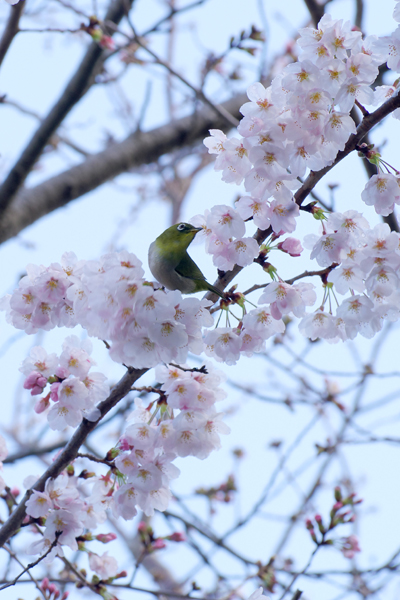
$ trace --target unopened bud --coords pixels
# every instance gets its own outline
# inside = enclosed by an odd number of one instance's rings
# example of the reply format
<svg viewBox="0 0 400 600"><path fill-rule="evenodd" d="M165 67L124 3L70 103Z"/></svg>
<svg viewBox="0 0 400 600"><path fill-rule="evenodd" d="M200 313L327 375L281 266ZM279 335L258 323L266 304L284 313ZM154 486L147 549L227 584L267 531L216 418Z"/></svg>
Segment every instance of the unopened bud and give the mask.
<svg viewBox="0 0 400 600"><path fill-rule="evenodd" d="M91 478L97 475L96 474L95 472L90 472L86 470L83 470L79 475L78 477L86 480L87 479Z"/></svg>
<svg viewBox="0 0 400 600"><path fill-rule="evenodd" d="M108 543L111 541L115 540L117 537L115 533L109 532L110 533L102 534L98 534L96 537L96 539L104 544Z"/></svg>
<svg viewBox="0 0 400 600"><path fill-rule="evenodd" d="M263 268L265 272L269 274L272 280L275 280L277 272L277 269L270 263L266 263Z"/></svg>
<svg viewBox="0 0 400 600"><path fill-rule="evenodd" d="M166 537L165 539L176 542L182 542L186 541L186 539L185 535L181 532L174 532L174 533Z"/></svg>
<svg viewBox="0 0 400 600"><path fill-rule="evenodd" d="M115 576L114 579L122 578L127 577L127 571L124 570L122 571Z"/></svg>
<svg viewBox="0 0 400 600"><path fill-rule="evenodd" d="M106 457L105 456L106 461L111 462L119 455L120 451L118 448L113 447L107 452ZM126 439L122 438L119 442L120 449L123 451L125 450L129 450L129 445Z"/></svg>
<svg viewBox="0 0 400 600"><path fill-rule="evenodd" d="M311 520L309 519L307 519L305 523L306 523L306 528L309 530L313 529L313 524Z"/></svg>
<svg viewBox="0 0 400 600"><path fill-rule="evenodd" d="M46 591L48 588L49 584L49 580L46 576L42 581L41 585L40 583L40 588L44 591Z"/></svg>
<svg viewBox="0 0 400 600"><path fill-rule="evenodd" d="M102 30L100 28L90 29L90 34L93 40L97 42L100 42L103 36L104 35Z"/></svg>
<svg viewBox="0 0 400 600"><path fill-rule="evenodd" d="M342 496L341 489L339 486L336 486L334 490L334 494L336 501L340 501L342 500Z"/></svg>
<svg viewBox="0 0 400 600"><path fill-rule="evenodd" d="M314 218L315 219L321 221L326 220L327 218L325 214L325 212L322 208L315 206L314 206L311 211Z"/></svg>

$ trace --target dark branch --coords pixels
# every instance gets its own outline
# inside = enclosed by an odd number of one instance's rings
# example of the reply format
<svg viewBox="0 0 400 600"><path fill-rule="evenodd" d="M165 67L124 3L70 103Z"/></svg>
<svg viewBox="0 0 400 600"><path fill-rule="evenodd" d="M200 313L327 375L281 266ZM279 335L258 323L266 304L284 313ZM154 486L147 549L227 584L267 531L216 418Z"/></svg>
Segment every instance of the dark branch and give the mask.
<svg viewBox="0 0 400 600"><path fill-rule="evenodd" d="M4 524L0 531L0 547L2 547L7 541L20 527L26 515L25 506L33 490L43 491L45 486L46 481L50 478L56 478L65 468L69 464L75 459L81 446L91 431L95 428L98 423L118 402L128 394L132 386L148 369L136 369L129 367L127 372L117 385L113 388L108 398L98 405L101 415L98 421L92 422L84 419L81 424L77 429L63 451L43 474L32 488L28 490L15 510Z"/></svg>
<svg viewBox="0 0 400 600"><path fill-rule="evenodd" d="M317 26L325 11L324 9L324 5L319 3L315 1L317 0L304 0L305 3L309 11L315 27L317 27Z"/></svg>
<svg viewBox="0 0 400 600"><path fill-rule="evenodd" d="M19 28L18 27L20 18L25 6L25 2L21 1L16 5L10 7L10 11L9 18L0 41L0 65L1 65L8 50L15 36L18 32Z"/></svg>
<svg viewBox="0 0 400 600"><path fill-rule="evenodd" d="M357 145L361 142L371 129L384 118L400 107L400 97L396 96L391 98L375 111L365 116L357 128L356 133L351 135L346 144L344 150L339 152L332 164L316 172L312 171L308 176L301 187L297 191L294 196L296 202L300 207L304 201L319 181L333 168L353 151L355 150ZM232 270L221 274L214 284L218 289L223 290L236 276L244 268L236 264ZM271 227L266 230L258 230L253 236L260 246L272 232ZM217 297L213 292L207 292L206 298L216 301Z"/></svg>
<svg viewBox="0 0 400 600"><path fill-rule="evenodd" d="M50 139L70 111L93 84L95 76L102 66L104 51L97 42L92 42L89 47L80 65L46 118L41 123L12 169L10 171L0 188L0 220L10 204L14 196L22 185ZM105 19L118 24L125 14L126 1L122 0L113 0L105 18ZM130 5L133 0L126 0Z"/></svg>
<svg viewBox="0 0 400 600"><path fill-rule="evenodd" d="M82 163L30 189L24 189L17 195L0 221L0 244L16 235L23 229L45 215L63 206L120 174L147 164L155 162L163 155L178 149L198 143L207 135L210 128L229 129L225 119L212 111L209 107L205 108L193 114L148 132L137 131L121 142L113 145L98 154L90 156ZM246 94L241 94L220 105L226 110L239 118L239 108L247 99Z"/></svg>

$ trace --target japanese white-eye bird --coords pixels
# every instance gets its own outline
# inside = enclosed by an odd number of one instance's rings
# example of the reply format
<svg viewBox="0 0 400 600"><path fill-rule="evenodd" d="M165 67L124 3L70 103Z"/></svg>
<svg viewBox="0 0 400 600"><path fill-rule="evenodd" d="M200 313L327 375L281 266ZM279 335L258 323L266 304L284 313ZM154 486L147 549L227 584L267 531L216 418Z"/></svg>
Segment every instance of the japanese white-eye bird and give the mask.
<svg viewBox="0 0 400 600"><path fill-rule="evenodd" d="M195 236L201 229L187 223L180 223L172 226L167 229L150 245L149 249L148 258L150 270L157 281L170 290L178 290L186 294L195 293L201 291L210 291L216 294L222 298L225 298L224 293L206 281L205 277L199 268L187 252L187 248L193 240Z"/></svg>

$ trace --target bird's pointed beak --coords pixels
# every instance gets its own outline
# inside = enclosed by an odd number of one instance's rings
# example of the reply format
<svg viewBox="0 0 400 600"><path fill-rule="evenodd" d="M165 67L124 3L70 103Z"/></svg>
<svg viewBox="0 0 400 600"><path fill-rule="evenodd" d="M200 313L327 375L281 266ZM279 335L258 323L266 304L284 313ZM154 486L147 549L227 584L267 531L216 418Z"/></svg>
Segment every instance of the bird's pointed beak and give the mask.
<svg viewBox="0 0 400 600"><path fill-rule="evenodd" d="M201 227L193 227L191 231L195 232L195 234L196 234L204 228Z"/></svg>

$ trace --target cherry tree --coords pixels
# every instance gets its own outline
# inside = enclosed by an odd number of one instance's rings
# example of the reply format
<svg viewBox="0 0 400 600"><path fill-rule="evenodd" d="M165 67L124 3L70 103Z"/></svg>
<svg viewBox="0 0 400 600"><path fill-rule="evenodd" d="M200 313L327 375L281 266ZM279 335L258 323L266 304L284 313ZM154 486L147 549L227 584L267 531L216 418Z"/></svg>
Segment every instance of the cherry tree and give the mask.
<svg viewBox="0 0 400 600"><path fill-rule="evenodd" d="M189 15L205 11L212 2L162 3L160 15L141 9L141 1L86 2L7 0L0 49L0 63L5 69L21 39L32 36L49 44L66 35L84 55L45 116L3 90L0 109L14 111L21 128L27 116L35 121L34 131L17 135L21 147L3 159L0 192L0 242L25 247L20 233L54 213L53 229L67 230L69 245L58 259L46 247L47 264L29 261L22 276L14 273L12 289L5 289L0 302L6 336L0 353L9 353L21 341L12 379L17 399L12 425L5 425L0 439L3 566L1 589L17 587L25 597L62 598L100 595L104 598L129 598L134 590L142 595L203 598L335 598L396 597L399 548L395 540L379 541L379 559L363 559L363 537L373 536L379 526L368 522L368 509L376 500L370 487L363 487L353 463L359 446L369 458L382 446L381 461L392 460L399 440L393 425L392 403L398 398L393 343L400 314L400 232L395 212L400 200L400 173L370 138L370 131L384 124L394 137L400 115L398 91L400 1L396 3L386 35L363 32L365 2L356 2L352 21L336 16L336 3L304 2L308 17L284 49L267 61L268 17L260 2L261 25L250 24L230 38L222 51L202 53L196 73L183 74L173 60ZM221 300L211 291L202 298L167 290L151 278L145 263L148 245L166 226L152 206L145 238L140 237L140 214L161 197L168 200L169 225L185 219L200 229L201 253L215 266L215 286L226 296ZM77 242L60 209L102 186L120 193L124 183L137 199L120 223L104 252L80 256L75 250ZM164 124L145 128L153 84L146 82L144 98L133 106L125 94L139 72L161 79L166 101ZM218 178L228 200L220 202L208 185L210 199L188 209L190 194L203 172ZM336 170L355 172L355 159L366 175L357 195L342 193L336 184L323 184ZM115 113L108 127L104 98L104 93L114 94ZM137 236L139 252L133 253L122 238L127 230ZM393 517L384 490L377 496L392 528ZM370 458L368 473L374 483L383 472ZM87 125L75 126L70 114L77 114ZM101 113L101 130L89 120ZM226 450L231 435L236 444ZM162 53L160 38L168 44Z"/></svg>

